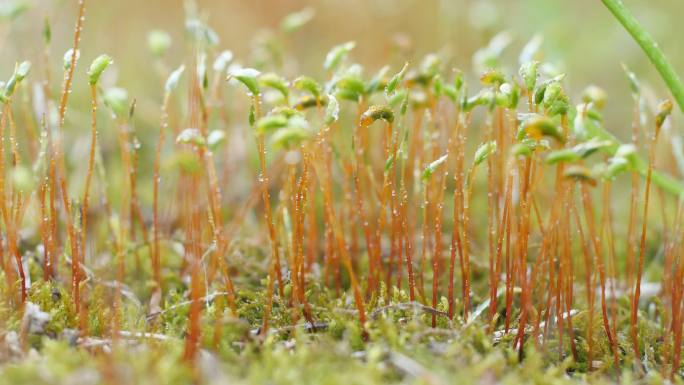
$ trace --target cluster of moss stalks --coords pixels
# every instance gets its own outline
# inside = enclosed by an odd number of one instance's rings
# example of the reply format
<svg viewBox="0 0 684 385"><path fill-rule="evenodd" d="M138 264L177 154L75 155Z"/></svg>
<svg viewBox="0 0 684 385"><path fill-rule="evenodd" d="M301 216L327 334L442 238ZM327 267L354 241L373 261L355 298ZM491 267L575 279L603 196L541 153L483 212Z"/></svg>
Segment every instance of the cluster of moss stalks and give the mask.
<svg viewBox="0 0 684 385"><path fill-rule="evenodd" d="M631 138L623 144L604 127L605 91L590 85L574 102L557 67L543 61L539 37L524 45L516 72L504 58L512 38L503 32L473 56L475 79L454 68L452 58L439 54L383 67L369 77L352 59L355 42L339 44L323 57L323 76L301 76L283 64L282 40L302 29L314 15L309 8L285 17L280 28L255 44L251 68L240 65L188 1L186 26L187 58L173 71L166 54L172 43L167 33L153 30L147 38L164 90L159 100L138 101L114 83L111 57L101 54L84 70L79 64L80 39L92 39L84 30L86 0L79 0L72 48L65 55L60 78L52 73L50 24L45 22L43 72L33 71L25 60L0 87L0 214L3 232L0 257L0 384L61 383L454 383L682 383L682 313L684 286L681 183L670 176L684 156L678 146L665 147L674 135L670 100L655 102L642 95L643 84L625 67L634 102L622 125L632 122ZM68 101L79 76L86 76L91 103L81 106ZM137 103L158 105L158 115L137 111ZM71 111L87 110L91 121L68 118ZM153 133L138 128L139 121L155 121Z"/></svg>

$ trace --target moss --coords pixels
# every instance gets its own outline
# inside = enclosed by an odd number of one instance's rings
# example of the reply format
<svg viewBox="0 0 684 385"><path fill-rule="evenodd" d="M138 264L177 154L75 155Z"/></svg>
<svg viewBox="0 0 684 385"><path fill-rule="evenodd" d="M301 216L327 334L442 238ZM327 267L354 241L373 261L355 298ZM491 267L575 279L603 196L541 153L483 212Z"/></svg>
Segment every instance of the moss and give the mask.
<svg viewBox="0 0 684 385"><path fill-rule="evenodd" d="M77 328L77 319L74 306L74 302L68 292L63 288L52 282L39 281L33 284L28 297L28 300L38 305L40 309L50 315L50 319L45 328L45 333L53 336L57 336L66 328Z"/></svg>

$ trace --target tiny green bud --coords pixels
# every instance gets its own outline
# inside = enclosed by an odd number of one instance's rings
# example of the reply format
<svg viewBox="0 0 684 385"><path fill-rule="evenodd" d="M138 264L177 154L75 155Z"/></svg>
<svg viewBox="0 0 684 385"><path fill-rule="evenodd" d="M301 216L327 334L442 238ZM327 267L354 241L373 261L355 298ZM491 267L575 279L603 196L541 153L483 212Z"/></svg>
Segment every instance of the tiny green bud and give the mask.
<svg viewBox="0 0 684 385"><path fill-rule="evenodd" d="M447 153L436 160L427 165L422 174L422 178L423 182L427 182L431 176L432 176L438 167L446 162L448 155Z"/></svg>
<svg viewBox="0 0 684 385"><path fill-rule="evenodd" d="M530 145L530 143L522 142L520 143L516 143L512 146L511 151L511 153L515 156L517 156L528 157L532 155L534 150L534 144Z"/></svg>
<svg viewBox="0 0 684 385"><path fill-rule="evenodd" d="M263 87L268 87L277 90L286 100L289 95L289 86L288 82L278 75L274 73L266 73L260 75L258 79L259 85Z"/></svg>
<svg viewBox="0 0 684 385"><path fill-rule="evenodd" d="M22 81L27 76L30 71L31 67L31 63L28 61L24 61L18 65L16 69L15 74L16 77L18 82Z"/></svg>
<svg viewBox="0 0 684 385"><path fill-rule="evenodd" d="M378 71L368 83L366 88L365 93L370 95L381 89L385 88L387 84L387 74L389 71L389 66L385 65Z"/></svg>
<svg viewBox="0 0 684 385"><path fill-rule="evenodd" d="M618 147L615 154L615 157L629 158L633 157L636 153L636 148L633 144L629 143L631 144L623 144Z"/></svg>
<svg viewBox="0 0 684 385"><path fill-rule="evenodd" d="M172 72L169 76L165 84L165 92L168 93L172 92L177 86L180 79L184 71L185 67L186 66L182 65L181 66Z"/></svg>
<svg viewBox="0 0 684 385"><path fill-rule="evenodd" d="M394 114L392 110L389 106L382 106L372 105L361 115L360 122L361 127L368 127L377 120L384 120L388 123L392 123L394 119Z"/></svg>
<svg viewBox="0 0 684 385"><path fill-rule="evenodd" d="M494 86L498 87L505 82L505 77L502 72L493 69L489 69L481 74L480 79L481 83L486 86Z"/></svg>
<svg viewBox="0 0 684 385"><path fill-rule="evenodd" d="M290 118L297 115L303 115L299 111L293 108L286 106L284 106L280 105L275 107L270 111L269 116L281 115L289 119Z"/></svg>
<svg viewBox="0 0 684 385"><path fill-rule="evenodd" d="M515 109L518 104L520 96L520 89L517 83L503 83L499 88L499 95L505 96L503 107L511 109Z"/></svg>
<svg viewBox="0 0 684 385"><path fill-rule="evenodd" d="M595 177L591 171L591 170L584 166L580 165L570 165L564 172L564 177L574 179L581 182L592 186L596 186L597 182Z"/></svg>
<svg viewBox="0 0 684 385"><path fill-rule="evenodd" d="M76 50L75 55L74 54L73 48L69 48L71 49L67 50L63 57L64 69L68 71L71 67L72 59L76 64L80 57L80 50Z"/></svg>
<svg viewBox="0 0 684 385"><path fill-rule="evenodd" d="M186 31L197 43L204 44L211 46L216 46L219 42L219 38L215 31L199 19L190 19L186 21Z"/></svg>
<svg viewBox="0 0 684 385"><path fill-rule="evenodd" d="M671 113L673 106L672 100L667 99L660 102L658 106L657 113L655 118L656 128L656 135L663 124L665 120Z"/></svg>
<svg viewBox="0 0 684 385"><path fill-rule="evenodd" d="M26 193L32 191L34 185L34 181L33 176L31 171L27 166L17 165L12 169L11 174L11 180L14 187L17 191L25 192Z"/></svg>
<svg viewBox="0 0 684 385"><path fill-rule="evenodd" d="M406 114L408 107L410 99L410 95L409 92L405 92L403 97L401 101L400 108L400 113L403 117Z"/></svg>
<svg viewBox="0 0 684 385"><path fill-rule="evenodd" d="M47 17L45 17L42 32L44 42L46 46L50 44L52 36L51 28L49 20Z"/></svg>
<svg viewBox="0 0 684 385"><path fill-rule="evenodd" d="M406 72L410 63L406 62L400 71L392 77L385 87L385 93L387 97L391 97L400 83L403 79Z"/></svg>
<svg viewBox="0 0 684 385"><path fill-rule="evenodd" d="M97 57L92 63L88 71L89 83L91 85L96 85L100 77L105 70L112 62L111 56L104 54Z"/></svg>
<svg viewBox="0 0 684 385"><path fill-rule="evenodd" d="M167 32L160 30L153 30L148 33L147 38L147 43L148 47L152 54L158 57L163 57L172 44L172 40L170 36Z"/></svg>
<svg viewBox="0 0 684 385"><path fill-rule="evenodd" d="M305 7L305 8L299 11L291 13L285 16L282 21L280 26L282 31L287 33L291 33L296 31L300 29L314 18L315 12L313 8L309 7Z"/></svg>
<svg viewBox="0 0 684 385"><path fill-rule="evenodd" d="M535 34L525 45L522 50L519 56L519 63L523 64L531 62L535 59L540 49L543 42L543 36L540 34Z"/></svg>
<svg viewBox="0 0 684 385"><path fill-rule="evenodd" d="M350 41L336 46L331 49L326 56L324 63L324 69L330 71L336 70L339 65L348 53L355 48L356 44L354 41Z"/></svg>
<svg viewBox="0 0 684 385"><path fill-rule="evenodd" d="M288 117L279 114L277 115L270 115L260 118L256 123L256 130L257 134L263 134L282 128L286 127L288 124Z"/></svg>
<svg viewBox="0 0 684 385"><path fill-rule="evenodd" d="M636 100L640 97L641 89L639 81L635 74L623 63L621 63L622 68L626 75L628 80L633 99Z"/></svg>
<svg viewBox="0 0 684 385"><path fill-rule="evenodd" d="M607 96L604 90L597 86L593 85L589 85L584 91L582 95L582 100L586 103L592 103L596 108L601 109L605 106Z"/></svg>
<svg viewBox="0 0 684 385"><path fill-rule="evenodd" d="M15 70L12 76L4 86L4 90L2 94L2 102L6 103L13 94L15 90L17 85L27 76L30 71L31 65L29 61L25 61L15 66Z"/></svg>
<svg viewBox="0 0 684 385"><path fill-rule="evenodd" d="M426 55L421 64L420 68L420 72L422 76L429 80L433 78L438 74L441 64L441 60L439 56L433 53L431 53Z"/></svg>
<svg viewBox="0 0 684 385"><path fill-rule="evenodd" d="M16 18L27 11L30 7L30 3L26 1L22 0L16 0L12 1L6 1L0 4L0 21L7 21L12 20Z"/></svg>
<svg viewBox="0 0 684 385"><path fill-rule="evenodd" d="M339 79L335 84L336 92L336 96L339 98L352 101L358 101L365 93L366 88L364 83L362 79L357 75L353 74L347 74Z"/></svg>
<svg viewBox="0 0 684 385"><path fill-rule="evenodd" d="M339 119L339 114L340 108L339 103L336 98L332 95L328 95L328 104L327 106L324 120L325 124L329 126L335 122Z"/></svg>
<svg viewBox="0 0 684 385"><path fill-rule="evenodd" d="M198 146L202 146L206 145L206 140L201 134L199 130L195 128L186 128L178 135L176 139L176 143L183 144L192 144Z"/></svg>
<svg viewBox="0 0 684 385"><path fill-rule="evenodd" d="M395 163L396 157L394 153L392 153L387 159L384 166L384 173L387 174L391 169Z"/></svg>
<svg viewBox="0 0 684 385"><path fill-rule="evenodd" d="M617 156L609 159L607 167L604 170L604 177L608 179L613 179L620 174L630 169L631 165L630 161L623 157L617 157Z"/></svg>
<svg viewBox="0 0 684 385"><path fill-rule="evenodd" d="M492 106L495 101L495 94L490 88L486 88L481 90L475 95L465 100L464 110L465 112L470 111L477 106Z"/></svg>
<svg viewBox="0 0 684 385"><path fill-rule="evenodd" d="M320 85L317 81L310 77L306 76L300 76L293 81L293 84L296 89L306 91L312 94L315 98L319 98L322 89Z"/></svg>
<svg viewBox="0 0 684 385"><path fill-rule="evenodd" d="M531 114L523 122L522 126L523 132L533 139L539 140L544 136L550 136L562 143L565 141L556 123L553 122L550 118L536 114Z"/></svg>
<svg viewBox="0 0 684 385"><path fill-rule="evenodd" d="M456 90L460 91L463 86L464 82L464 77L462 71L461 71L457 69L455 71L454 79L453 83Z"/></svg>
<svg viewBox="0 0 684 385"><path fill-rule="evenodd" d="M248 120L249 124L251 127L254 126L256 118L256 112L254 104L252 103L250 106L249 112L248 115Z"/></svg>
<svg viewBox="0 0 684 385"><path fill-rule="evenodd" d="M273 147L278 148L290 148L300 144L310 136L308 132L304 127L298 126L287 126L289 127L282 128L276 131L271 138L270 142Z"/></svg>
<svg viewBox="0 0 684 385"><path fill-rule="evenodd" d="M112 111L117 117L122 117L127 115L128 109L128 94L126 90L116 87L114 87L107 90L104 94L104 102Z"/></svg>
<svg viewBox="0 0 684 385"><path fill-rule="evenodd" d="M228 64L232 61L233 57L232 51L228 50L224 50L217 56L214 62L212 67L215 72L222 72L226 69Z"/></svg>
<svg viewBox="0 0 684 385"><path fill-rule="evenodd" d="M596 152L598 150L609 147L614 145L615 143L609 140L601 140L594 138L587 141L576 145L571 149L582 158L585 158Z"/></svg>
<svg viewBox="0 0 684 385"><path fill-rule="evenodd" d="M327 96L320 98L316 98L310 95L307 95L300 98L293 106L293 108L300 111L305 109L322 106L326 106L328 102Z"/></svg>
<svg viewBox="0 0 684 385"><path fill-rule="evenodd" d="M212 130L209 134L207 138L207 144L209 148L213 151L217 149L219 145L225 141L226 137L224 130L220 130L216 129L218 130Z"/></svg>
<svg viewBox="0 0 684 385"><path fill-rule="evenodd" d="M479 145L475 153L473 164L474 166L478 166L483 162L490 156L495 153L497 149L497 145L496 141L489 141Z"/></svg>
<svg viewBox="0 0 684 385"><path fill-rule="evenodd" d="M235 70L229 75L229 79L234 78L246 86L252 95L260 95L260 89L257 78L259 77L260 73L258 70L251 68L240 68Z"/></svg>
<svg viewBox="0 0 684 385"><path fill-rule="evenodd" d="M570 147L565 149L558 150L550 152L547 156L545 160L547 164L552 164L568 162L575 162L581 159L581 156L574 151Z"/></svg>

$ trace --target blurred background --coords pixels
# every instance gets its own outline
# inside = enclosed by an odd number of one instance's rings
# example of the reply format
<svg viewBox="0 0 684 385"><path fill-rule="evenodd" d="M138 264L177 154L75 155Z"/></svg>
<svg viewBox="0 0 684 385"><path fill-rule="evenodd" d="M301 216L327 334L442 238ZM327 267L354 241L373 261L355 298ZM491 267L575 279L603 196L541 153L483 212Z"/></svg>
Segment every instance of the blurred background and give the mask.
<svg viewBox="0 0 684 385"><path fill-rule="evenodd" d="M606 116L610 125L627 126L630 118L623 113L631 106L631 97L620 63L624 62L661 97L666 95L665 87L638 47L598 0L552 1L548 0L202 0L196 0L199 11L220 38L219 48L233 51L238 62L257 67L260 53L253 47L265 47L274 38L281 42L281 49L289 52L281 69L288 77L304 73L322 76L322 60L331 46L350 40L358 42L352 58L365 66L368 74L374 73L385 63L397 68L407 59L417 61L428 52L443 52L453 58L453 65L472 77L478 75L471 70L472 55L498 32L509 31L514 40L504 54L511 73L517 70L519 49L536 34L543 36L544 58L566 72L571 96L576 97L586 85L593 83L605 89L609 96ZM147 47L147 35L150 30L161 29L173 36L173 44L164 61L171 67L179 65L186 54L184 40L184 0L89 0L81 53L82 63L88 63L100 53L109 53L116 60L119 83L141 102L150 99L157 104L161 93L160 80ZM41 63L43 23L47 16L52 28L51 60L58 64L71 43L77 5L77 0L0 0L0 78L9 77L16 61L28 59L35 63ZM684 23L678 23L679 15L684 14L684 0L625 0L626 4L654 36L680 73L684 73L684 45L680 42L684 32ZM312 9L315 17L296 33L284 35L279 27L284 15L306 8ZM76 79L75 95L86 94L85 76Z"/></svg>
<svg viewBox="0 0 684 385"><path fill-rule="evenodd" d="M323 59L331 47L350 40L358 42L350 59L363 65L368 79L387 63L395 73L408 60L418 64L426 53L436 52L449 59L447 68L460 68L477 90L479 72L473 68L473 55L496 35L506 30L512 41L503 54L502 64L509 74L517 74L520 50L536 35L543 37L541 58L567 74L566 83L570 97L576 103L585 87L593 83L607 91L608 99L604 114L606 127L623 140L629 139L633 102L621 63L627 64L641 80L648 103L655 105L659 99L669 95L663 83L640 49L598 0L553 1L547 0L195 0L198 15L216 32L219 42L209 61L221 50L232 50L235 62L265 70L275 70L290 79L304 73L324 80ZM73 168L83 168L89 139L89 90L85 73L90 62L102 52L114 57L115 65L105 73L102 83L105 88L115 85L126 89L136 104L133 126L141 145L140 176L150 175L158 129L164 79L170 70L188 62L189 52L184 26L189 2L185 0L87 0L88 5L81 46L80 62L67 115L67 142L73 144L68 155ZM78 0L0 0L0 80L9 78L16 62L29 59L34 65L29 87L34 87L45 78L44 31L47 19L52 37L48 54L52 93L57 94L61 86L62 58L73 43L73 31L78 5ZM679 15L684 14L684 0L625 0L626 4L657 40L680 74L684 74L684 23L679 23ZM227 111L238 128L232 131L233 153L228 155L228 163L239 164L253 147L246 125L247 98L241 93L227 95ZM106 158L117 156L116 130L111 121L103 116L100 126L100 142ZM173 40L168 52L161 58L155 58L148 46L148 33L154 30L166 31ZM282 21L285 16L302 10L312 19L294 32L283 31ZM683 146L678 126L673 124L670 139L661 141L663 147ZM141 178L141 193L145 201L150 197L150 178ZM123 171L114 167L110 173L116 181ZM674 163L668 160L663 163L673 173L677 173ZM172 115L172 128L176 130L184 124L181 118L174 123ZM677 111L674 122L682 116Z"/></svg>

